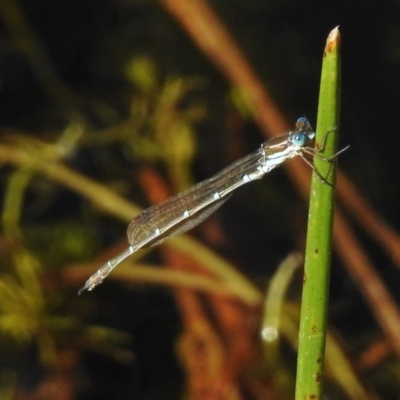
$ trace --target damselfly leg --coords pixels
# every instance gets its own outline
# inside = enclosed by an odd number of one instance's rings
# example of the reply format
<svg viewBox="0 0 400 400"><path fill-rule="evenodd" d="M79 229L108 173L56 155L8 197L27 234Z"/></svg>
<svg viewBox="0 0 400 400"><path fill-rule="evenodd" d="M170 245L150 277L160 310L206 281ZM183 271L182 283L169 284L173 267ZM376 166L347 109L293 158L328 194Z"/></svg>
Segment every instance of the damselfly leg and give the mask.
<svg viewBox="0 0 400 400"><path fill-rule="evenodd" d="M325 151L326 142L328 135L336 130L338 128L333 128L325 133L320 147L317 143L314 147L306 147L302 148L302 153L308 154L323 161L330 162L337 158L340 154L347 150L351 146L349 145L333 154L332 156L328 157L324 157L317 153ZM306 163L308 165L314 170L320 180L327 185L332 186L332 185L317 169L311 161L304 156L304 154L299 155ZM327 174L328 176L330 172L330 168Z"/></svg>

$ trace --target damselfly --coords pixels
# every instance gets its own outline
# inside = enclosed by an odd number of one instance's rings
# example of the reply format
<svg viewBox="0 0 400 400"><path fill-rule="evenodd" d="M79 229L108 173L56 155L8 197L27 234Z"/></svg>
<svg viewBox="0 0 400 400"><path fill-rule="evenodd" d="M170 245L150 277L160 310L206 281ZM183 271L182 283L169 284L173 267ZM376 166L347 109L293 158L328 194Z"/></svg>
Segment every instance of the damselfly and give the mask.
<svg viewBox="0 0 400 400"><path fill-rule="evenodd" d="M132 220L127 229L127 234L130 245L126 250L110 260L94 273L87 281L79 293L85 290L91 290L101 283L118 264L139 249L158 245L166 239L183 233L191 229L200 223L215 211L231 196L233 191L244 184L259 179L286 160L298 156L314 168L311 162L306 158L306 154L324 159L316 153L318 149L310 145L316 136L307 118L302 117L297 120L295 130L281 136L273 138L262 144L258 150L247 156L240 159L210 178L199 183L187 190L171 197L164 201L148 208Z"/></svg>

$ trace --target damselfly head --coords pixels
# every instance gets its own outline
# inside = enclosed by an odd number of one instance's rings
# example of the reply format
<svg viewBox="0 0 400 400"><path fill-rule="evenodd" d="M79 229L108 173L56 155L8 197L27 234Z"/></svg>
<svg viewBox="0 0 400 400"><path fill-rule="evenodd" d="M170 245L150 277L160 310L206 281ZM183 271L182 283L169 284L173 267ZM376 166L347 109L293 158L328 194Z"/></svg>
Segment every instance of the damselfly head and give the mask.
<svg viewBox="0 0 400 400"><path fill-rule="evenodd" d="M302 117L298 119L296 123L296 131L299 132L306 134L309 140L313 140L315 137L315 133L309 121L306 117Z"/></svg>

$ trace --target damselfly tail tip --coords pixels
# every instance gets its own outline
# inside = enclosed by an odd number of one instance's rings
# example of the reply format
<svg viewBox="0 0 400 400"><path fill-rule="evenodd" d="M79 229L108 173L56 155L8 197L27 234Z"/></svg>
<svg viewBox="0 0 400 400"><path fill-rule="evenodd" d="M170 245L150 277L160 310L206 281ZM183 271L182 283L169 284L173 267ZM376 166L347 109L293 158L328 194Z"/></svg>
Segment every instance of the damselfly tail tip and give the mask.
<svg viewBox="0 0 400 400"><path fill-rule="evenodd" d="M86 285L84 286L80 289L79 288L78 295L81 295L83 291L84 292L86 289Z"/></svg>
<svg viewBox="0 0 400 400"><path fill-rule="evenodd" d="M78 291L78 295L81 295L85 290L90 291L94 288L93 284L89 281L91 280L89 279L82 288Z"/></svg>

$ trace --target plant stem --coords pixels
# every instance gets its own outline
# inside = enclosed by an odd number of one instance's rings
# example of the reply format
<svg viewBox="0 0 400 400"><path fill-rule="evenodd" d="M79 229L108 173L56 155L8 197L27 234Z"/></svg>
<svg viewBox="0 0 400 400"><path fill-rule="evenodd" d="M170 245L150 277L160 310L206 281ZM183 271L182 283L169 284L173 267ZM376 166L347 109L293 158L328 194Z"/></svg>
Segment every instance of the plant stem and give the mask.
<svg viewBox="0 0 400 400"><path fill-rule="evenodd" d="M335 181L335 162L321 160L314 156L314 165L320 176L324 178L324 183L314 171L311 188L307 242L306 247L304 276L299 338L296 389L296 400L313 399L321 399L323 394L323 373L327 320L327 311L329 288L329 276L332 245L333 216ZM321 147L318 155L328 158L335 154L337 147L339 119L340 89L340 35L337 27L329 34L324 52L319 100L316 145Z"/></svg>

